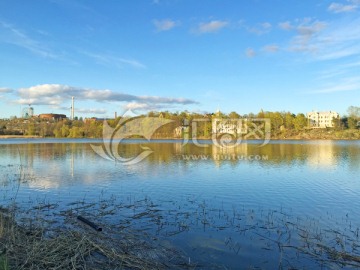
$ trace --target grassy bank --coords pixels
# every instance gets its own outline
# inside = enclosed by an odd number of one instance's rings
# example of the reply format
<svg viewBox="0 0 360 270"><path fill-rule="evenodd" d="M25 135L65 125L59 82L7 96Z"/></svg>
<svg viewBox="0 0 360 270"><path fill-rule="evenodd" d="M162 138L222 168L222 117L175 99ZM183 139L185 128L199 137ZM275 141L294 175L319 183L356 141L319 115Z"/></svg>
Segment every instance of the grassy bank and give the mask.
<svg viewBox="0 0 360 270"><path fill-rule="evenodd" d="M294 130L290 130L286 130L274 132L271 133L271 139L280 140L280 139L285 140L360 140L360 129L347 129L343 130L329 129L307 129L299 131ZM5 135L0 135L0 139L26 138L32 139L37 138L44 138L39 136ZM174 137L168 136L160 136L155 133L152 139L161 140L181 140L181 138ZM206 140L213 139L209 136L198 136L197 139L200 140ZM87 138L79 136L74 138ZM132 138L135 139L142 139L137 137ZM54 137L45 137L48 138L56 138ZM93 137L89 137L89 139L93 139ZM247 139L255 139L250 137Z"/></svg>
<svg viewBox="0 0 360 270"><path fill-rule="evenodd" d="M360 140L360 130L358 129L334 130L336 129L308 129L300 131L290 130L286 130L277 132L271 134L271 139L276 139L297 140Z"/></svg>
<svg viewBox="0 0 360 270"><path fill-rule="evenodd" d="M142 269L177 269L182 265L179 254L168 248L152 246L150 241L147 241L145 235L139 235L125 231L115 230L106 226L104 232L100 233L80 222L71 229L57 229L46 227L34 226L35 220L30 220L28 224L23 224L19 225L14 218L14 213L4 208L0 208L0 270L15 269L19 270L44 269ZM77 219L72 217L73 221Z"/></svg>
<svg viewBox="0 0 360 270"><path fill-rule="evenodd" d="M19 135L0 135L0 139L5 139L20 138L30 138L28 139L37 138L42 138L38 136Z"/></svg>

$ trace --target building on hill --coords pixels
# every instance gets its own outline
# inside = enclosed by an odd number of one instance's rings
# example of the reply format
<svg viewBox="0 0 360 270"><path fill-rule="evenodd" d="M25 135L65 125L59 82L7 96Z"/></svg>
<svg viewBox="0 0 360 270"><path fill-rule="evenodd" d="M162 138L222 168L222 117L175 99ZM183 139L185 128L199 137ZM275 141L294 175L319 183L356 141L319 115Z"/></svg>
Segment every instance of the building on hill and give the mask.
<svg viewBox="0 0 360 270"><path fill-rule="evenodd" d="M62 114L54 114L51 113L47 114L41 114L38 116L40 119L49 120L62 120L67 118L66 115Z"/></svg>
<svg viewBox="0 0 360 270"><path fill-rule="evenodd" d="M321 128L334 127L334 119L339 119L340 117L338 113L333 111L320 112L314 111L312 112L307 113L307 116L309 127L314 128Z"/></svg>

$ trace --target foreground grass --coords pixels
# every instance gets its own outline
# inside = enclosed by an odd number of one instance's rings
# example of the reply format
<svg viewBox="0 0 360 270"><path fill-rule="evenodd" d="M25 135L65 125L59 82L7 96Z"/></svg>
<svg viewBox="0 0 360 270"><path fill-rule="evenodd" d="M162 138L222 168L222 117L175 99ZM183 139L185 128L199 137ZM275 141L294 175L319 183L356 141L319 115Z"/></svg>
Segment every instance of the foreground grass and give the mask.
<svg viewBox="0 0 360 270"><path fill-rule="evenodd" d="M174 269L183 268L184 264L175 259L181 257L174 251L167 248L159 247L154 248L150 243L131 234L123 232L121 234L111 231L111 228L107 228L105 233L99 233L90 229L85 226L80 226L79 230L60 230L49 232L44 228L33 228L25 226L19 226L15 221L11 213L6 213L3 208L0 212L0 249L3 253L0 257L0 270L11 269L25 270L37 269L129 269ZM172 261L168 259L171 255Z"/></svg>

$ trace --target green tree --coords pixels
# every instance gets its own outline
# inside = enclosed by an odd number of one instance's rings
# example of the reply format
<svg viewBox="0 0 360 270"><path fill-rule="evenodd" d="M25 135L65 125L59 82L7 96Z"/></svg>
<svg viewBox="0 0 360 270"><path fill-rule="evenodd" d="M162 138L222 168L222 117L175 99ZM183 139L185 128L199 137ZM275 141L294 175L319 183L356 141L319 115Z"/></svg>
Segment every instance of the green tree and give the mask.
<svg viewBox="0 0 360 270"><path fill-rule="evenodd" d="M83 121L75 120L73 122L72 120L71 126L81 127L84 126L84 122Z"/></svg>
<svg viewBox="0 0 360 270"><path fill-rule="evenodd" d="M260 118L265 118L266 116L265 112L264 112L262 108L261 110L258 114L257 117Z"/></svg>
<svg viewBox="0 0 360 270"><path fill-rule="evenodd" d="M62 138L61 129L55 128L53 131L54 136L57 138L61 138L61 136Z"/></svg>
<svg viewBox="0 0 360 270"><path fill-rule="evenodd" d="M48 131L51 126L51 123L49 126L47 123L43 122L41 122L40 125L39 135L42 137L44 137L48 136Z"/></svg>
<svg viewBox="0 0 360 270"><path fill-rule="evenodd" d="M355 118L351 117L348 117L347 120L347 125L349 129L356 129L357 127L357 122L358 122Z"/></svg>
<svg viewBox="0 0 360 270"><path fill-rule="evenodd" d="M69 136L70 131L68 130L70 130L68 125L63 125L61 128L61 137L65 137L64 138Z"/></svg>
<svg viewBox="0 0 360 270"><path fill-rule="evenodd" d="M353 129L357 128L357 124L360 119L360 107L352 106L350 106L347 111L349 115L347 119L347 127L351 129Z"/></svg>
<svg viewBox="0 0 360 270"><path fill-rule="evenodd" d="M26 131L26 135L30 135L31 136L35 135L36 131L35 124L33 123L29 123L28 127Z"/></svg>
<svg viewBox="0 0 360 270"><path fill-rule="evenodd" d="M234 111L233 111L229 113L229 118L234 119L239 119L240 117L240 115Z"/></svg>
<svg viewBox="0 0 360 270"><path fill-rule="evenodd" d="M333 117L332 122L334 128L337 129L342 128L342 129L344 128L344 124L342 123L346 122L346 119L341 119Z"/></svg>
<svg viewBox="0 0 360 270"><path fill-rule="evenodd" d="M280 112L276 112L274 113L270 113L270 118L271 124L273 128L274 131L278 131L283 124L284 124L284 120Z"/></svg>
<svg viewBox="0 0 360 270"><path fill-rule="evenodd" d="M284 117L284 122L285 128L289 129L293 129L294 127L294 123L295 115L289 112L286 112L283 117Z"/></svg>
<svg viewBox="0 0 360 270"><path fill-rule="evenodd" d="M349 117L351 117L355 119L359 119L360 117L360 107L352 106L350 106L347 111L349 115Z"/></svg>
<svg viewBox="0 0 360 270"><path fill-rule="evenodd" d="M79 138L83 137L83 132L80 130L82 129L76 126L73 126L69 131L69 136L67 137L74 138Z"/></svg>
<svg viewBox="0 0 360 270"><path fill-rule="evenodd" d="M298 131L304 129L306 126L307 128L308 121L304 114L302 113L298 113L300 114L297 114L293 122L294 125L294 129Z"/></svg>
<svg viewBox="0 0 360 270"><path fill-rule="evenodd" d="M153 111L151 111L148 113L148 117L155 117L156 115L157 114Z"/></svg>

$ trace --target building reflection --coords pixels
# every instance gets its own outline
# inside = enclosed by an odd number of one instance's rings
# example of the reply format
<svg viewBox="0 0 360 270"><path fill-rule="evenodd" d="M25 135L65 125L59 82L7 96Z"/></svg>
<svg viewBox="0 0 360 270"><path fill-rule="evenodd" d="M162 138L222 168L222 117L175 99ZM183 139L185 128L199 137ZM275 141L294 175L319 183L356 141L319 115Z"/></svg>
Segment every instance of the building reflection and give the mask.
<svg viewBox="0 0 360 270"><path fill-rule="evenodd" d="M226 147L222 147L218 145L213 144L211 145L212 151L212 159L217 167L220 167L222 163L227 162L234 164L238 163L238 162L246 160L249 157L248 152L248 144L244 143L240 143L242 144Z"/></svg>
<svg viewBox="0 0 360 270"><path fill-rule="evenodd" d="M323 167L325 168L334 166L337 162L336 155L336 150L337 152L336 146L333 142L329 141L323 143L320 142L316 144L312 145L312 146L309 150L309 154L307 160L308 164L312 167Z"/></svg>

